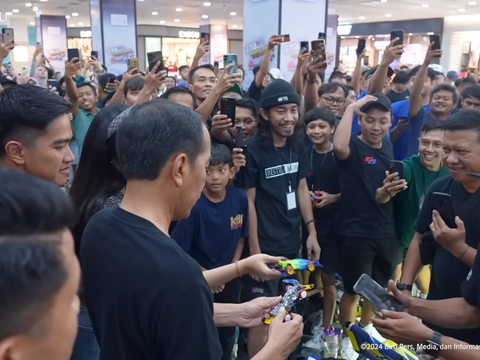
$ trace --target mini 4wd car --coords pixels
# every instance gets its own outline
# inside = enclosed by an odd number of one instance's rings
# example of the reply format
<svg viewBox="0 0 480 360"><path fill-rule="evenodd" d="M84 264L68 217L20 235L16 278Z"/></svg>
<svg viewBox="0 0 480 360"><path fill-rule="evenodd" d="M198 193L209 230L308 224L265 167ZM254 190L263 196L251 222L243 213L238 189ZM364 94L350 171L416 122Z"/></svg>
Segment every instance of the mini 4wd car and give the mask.
<svg viewBox="0 0 480 360"><path fill-rule="evenodd" d="M304 285L300 284L297 280L291 279L284 279L283 282L287 284L285 291L285 295L283 296L282 300L275 308L270 311L270 318L263 321L266 324L270 324L275 317L278 313L281 307L284 307L287 312L285 317L285 321L291 320L291 316L289 313L298 302L299 301L307 298L308 294L307 290L312 290L315 285Z"/></svg>
<svg viewBox="0 0 480 360"><path fill-rule="evenodd" d="M308 270L312 272L314 271L316 267L321 267L320 263L317 260L314 262L304 259L293 259L289 260L283 260L278 262L273 268L274 269L282 272L282 274L292 275L298 270Z"/></svg>

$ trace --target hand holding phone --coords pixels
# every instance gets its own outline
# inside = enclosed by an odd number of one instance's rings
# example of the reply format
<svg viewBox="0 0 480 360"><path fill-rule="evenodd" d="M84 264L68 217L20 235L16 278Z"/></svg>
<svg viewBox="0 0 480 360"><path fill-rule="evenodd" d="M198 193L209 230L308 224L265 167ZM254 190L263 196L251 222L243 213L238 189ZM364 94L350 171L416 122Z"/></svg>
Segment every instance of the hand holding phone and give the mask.
<svg viewBox="0 0 480 360"><path fill-rule="evenodd" d="M315 40L311 42L311 51L313 59L320 58L324 61L328 60L327 59L326 55L325 40Z"/></svg>
<svg viewBox="0 0 480 360"><path fill-rule="evenodd" d="M356 53L357 55L361 55L365 49L366 45L366 40L364 39L359 39L358 42Z"/></svg>
<svg viewBox="0 0 480 360"><path fill-rule="evenodd" d="M353 288L356 293L360 295L372 305L375 310L379 311L386 310L390 311L403 312L404 308L401 302L398 300L385 289L383 288L369 276L367 274L363 274L356 283Z"/></svg>
<svg viewBox="0 0 480 360"><path fill-rule="evenodd" d="M455 214L451 197L451 195L446 193L434 192L431 199L432 199L433 209L437 211L440 215L447 226L452 229L457 227L455 220Z"/></svg>
<svg viewBox="0 0 480 360"><path fill-rule="evenodd" d="M230 118L231 122L231 127L235 127L236 107L236 99L232 98L225 97L221 98L221 114L226 115L229 120Z"/></svg>
<svg viewBox="0 0 480 360"><path fill-rule="evenodd" d="M279 41L282 42L290 42L290 35L286 34L288 35L280 35L281 40Z"/></svg>
<svg viewBox="0 0 480 360"><path fill-rule="evenodd" d="M390 41L392 41L395 39L399 39L392 45L394 46L403 45L404 35L404 31L402 30L392 30L391 32Z"/></svg>
<svg viewBox="0 0 480 360"><path fill-rule="evenodd" d="M300 44L300 51L304 53L309 53L309 42L307 41L301 41Z"/></svg>

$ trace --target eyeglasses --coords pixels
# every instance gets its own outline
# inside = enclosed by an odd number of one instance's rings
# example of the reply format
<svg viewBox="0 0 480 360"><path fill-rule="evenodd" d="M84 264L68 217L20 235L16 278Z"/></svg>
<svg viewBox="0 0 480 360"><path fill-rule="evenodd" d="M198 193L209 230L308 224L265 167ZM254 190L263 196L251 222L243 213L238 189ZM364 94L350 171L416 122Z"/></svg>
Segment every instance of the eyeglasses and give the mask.
<svg viewBox="0 0 480 360"><path fill-rule="evenodd" d="M344 99L336 99L328 97L326 97L322 96L322 98L328 105L332 105L336 103L337 104L341 106L342 105L346 102L345 101Z"/></svg>

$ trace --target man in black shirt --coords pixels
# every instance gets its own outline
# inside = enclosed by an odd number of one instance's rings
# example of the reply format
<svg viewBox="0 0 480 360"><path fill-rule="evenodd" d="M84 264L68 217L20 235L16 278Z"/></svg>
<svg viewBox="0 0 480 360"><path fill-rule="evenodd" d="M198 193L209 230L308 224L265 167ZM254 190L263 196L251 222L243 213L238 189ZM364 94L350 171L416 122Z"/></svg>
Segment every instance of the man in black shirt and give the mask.
<svg viewBox="0 0 480 360"><path fill-rule="evenodd" d="M304 131L299 119L298 107L301 100L292 85L282 79L277 79L265 88L262 94L261 106L257 134L246 141L247 157L246 166L243 170L243 183L249 203L249 247L251 255L262 253L290 258L297 258L301 247L300 228L302 216L310 234L306 242L308 255L312 259L318 259L320 253L312 210L312 204L306 179L309 167L302 142ZM264 283L262 278L246 278L245 292L247 297L254 298L261 296L278 296L280 283L278 279ZM249 330L248 344L251 357L260 350L266 340L266 327Z"/></svg>
<svg viewBox="0 0 480 360"><path fill-rule="evenodd" d="M480 216L480 203L475 204L466 214L462 214L462 219L457 219L457 229L450 229L435 210L431 195L435 192L451 194L451 200L456 216L463 206L480 188L480 180L467 175L467 173L480 173L480 163L478 154L480 153L480 110L465 110L453 115L444 125L445 133L443 143L444 149L443 162L452 177L444 177L434 182L428 190L420 213L415 225L415 234L408 250L400 287L408 293L421 267L430 264L432 276L430 283L429 300L440 300L461 297L461 285L473 265L480 237L480 228L478 220ZM428 326L441 333L472 344L480 344L480 330L454 330L429 324ZM426 242L425 233L430 232L440 246L435 247L432 258L427 262L425 256L423 266L420 254L420 243ZM460 231L464 227L465 234Z"/></svg>
<svg viewBox="0 0 480 360"><path fill-rule="evenodd" d="M205 169L210 157L210 141L208 132L200 115L185 107L165 100L155 100L132 107L126 122L118 118L110 126L117 127L116 138L119 166L128 184L120 208L101 211L91 218L83 234L80 253L87 305L101 350L100 360L129 360L133 359L152 360L182 360L190 358L217 360L222 356L214 321L214 309L211 288L220 286L236 277L249 273L269 279L279 275L265 264L280 260L263 254L202 273L198 264L181 249L176 242L167 235L171 221L187 217L205 185ZM245 304L219 304L215 306L215 321L218 326L259 326L264 312L269 310L277 301L263 299ZM284 359L300 339L303 326L301 316L294 316L291 324L275 319L268 345L260 353L258 359Z"/></svg>
<svg viewBox="0 0 480 360"><path fill-rule="evenodd" d="M385 288L399 261L400 254L398 242L395 236L392 203L378 204L376 200L376 189L382 185L390 162L393 158L392 144L384 139L391 122L391 101L380 93L373 96L367 95L347 108L334 136L333 146L340 171L340 187L342 200L338 216L338 233L341 237L341 274L346 291L340 302L340 314L342 324L355 321L359 296L353 291L353 286L362 274L367 274ZM377 335L370 324L374 316L371 307L367 302L363 304L361 324L370 335ZM361 135L351 138L352 119L354 113L360 113L359 122L361 129Z"/></svg>
<svg viewBox="0 0 480 360"><path fill-rule="evenodd" d="M408 99L410 94L408 88L410 80L410 74L406 71L398 71L392 81L391 88L387 93L386 96L390 99L392 104L401 101Z"/></svg>

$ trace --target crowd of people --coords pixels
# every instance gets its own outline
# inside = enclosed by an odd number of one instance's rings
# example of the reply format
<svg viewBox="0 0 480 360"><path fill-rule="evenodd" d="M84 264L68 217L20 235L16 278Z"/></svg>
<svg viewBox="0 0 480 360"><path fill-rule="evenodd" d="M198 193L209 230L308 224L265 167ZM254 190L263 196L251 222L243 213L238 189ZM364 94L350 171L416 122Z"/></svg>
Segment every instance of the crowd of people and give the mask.
<svg viewBox="0 0 480 360"><path fill-rule="evenodd" d="M351 76L336 71L325 81L326 60L301 51L294 76L288 83L277 69L270 69L270 56L282 37L272 36L251 84L244 84L245 72L240 66L236 72L198 64L209 48L205 42L199 45L192 65L180 67L181 79L172 78L157 65L145 74L134 68L117 77L94 58L84 63L72 58L66 65L64 74L56 74L37 46L28 80L3 67L0 81L0 359L98 360L141 359L231 359L235 344L245 341L247 359L284 360L300 345L306 319L292 312L289 322L283 307L269 326L264 323L285 292L281 274L273 266L281 260L299 258L320 261L322 267L310 275L296 274L304 283L315 282L324 301L309 348L323 349L324 331L334 323L338 304L340 324L356 323L377 340L387 338L402 344L431 344L428 355L445 359L480 359L480 351L467 345L480 345L480 261L475 261L480 230L476 221L480 213L480 135L480 86L473 75L462 79L454 72L446 72L437 62L443 51L429 48L421 65L393 70L389 65L401 58L404 49L393 38L378 66L364 66L364 53L358 53L356 66ZM404 308L404 312L376 311L364 300L361 315L357 320L359 297L353 287L363 273L391 292ZM449 194L456 217L455 224L447 224L436 208L435 193ZM345 330L340 340L340 357L354 360L358 357ZM222 112L222 98L236 99L235 119ZM0 43L0 63L14 49L14 42ZM402 162L403 174L390 171L395 162ZM337 298L337 274L341 277L343 296ZM55 87L47 79L59 76Z"/></svg>

